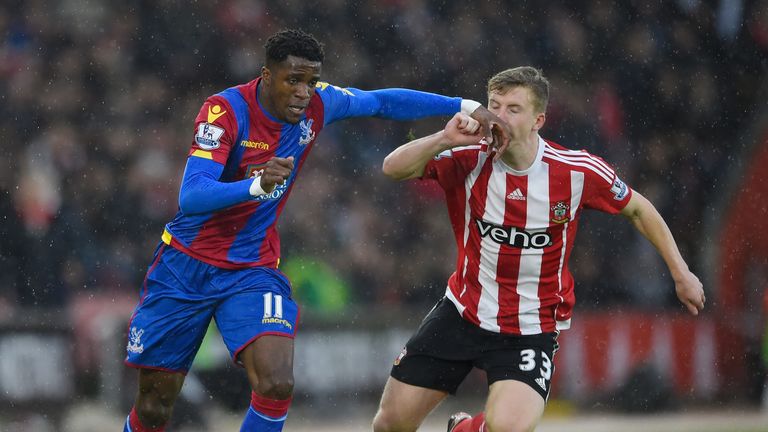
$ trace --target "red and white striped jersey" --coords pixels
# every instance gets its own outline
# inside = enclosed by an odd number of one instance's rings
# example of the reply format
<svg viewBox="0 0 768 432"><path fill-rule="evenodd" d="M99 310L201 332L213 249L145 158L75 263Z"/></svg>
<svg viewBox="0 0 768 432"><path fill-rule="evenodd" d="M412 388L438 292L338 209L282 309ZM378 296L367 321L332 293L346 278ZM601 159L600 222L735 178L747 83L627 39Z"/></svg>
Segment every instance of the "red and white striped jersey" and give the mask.
<svg viewBox="0 0 768 432"><path fill-rule="evenodd" d="M449 278L446 295L457 307L464 318L487 330L513 334L535 334L568 328L575 300L573 279L567 265L576 235L579 217L584 207L616 214L629 202L632 192L618 177L613 168L601 159L583 151L568 150L555 143L539 138L537 155L532 165L524 171L514 170L501 160L494 162L480 145L456 148L439 154L427 164L422 179L436 179L445 192L449 214L458 248L457 270Z"/></svg>

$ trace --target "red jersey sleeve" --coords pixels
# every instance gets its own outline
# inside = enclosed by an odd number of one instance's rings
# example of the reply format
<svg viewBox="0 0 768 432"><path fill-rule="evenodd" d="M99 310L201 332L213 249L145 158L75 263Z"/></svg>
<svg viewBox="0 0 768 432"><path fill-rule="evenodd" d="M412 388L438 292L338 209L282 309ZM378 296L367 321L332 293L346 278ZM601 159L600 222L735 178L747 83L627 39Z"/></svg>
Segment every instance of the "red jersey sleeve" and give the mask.
<svg viewBox="0 0 768 432"><path fill-rule="evenodd" d="M227 102L223 97L215 95L208 98L202 106L195 120L194 137L188 156L200 157L212 160L221 164L225 164L237 134L237 123L234 113Z"/></svg>
<svg viewBox="0 0 768 432"><path fill-rule="evenodd" d="M478 164L478 159L481 153L481 146L470 146L468 147L461 147L447 150L436 155L426 165L421 179L435 179L445 191L463 185L464 181L467 176Z"/></svg>
<svg viewBox="0 0 768 432"><path fill-rule="evenodd" d="M613 168L600 158L590 155L594 160L599 161L599 166L604 169L592 170L585 170L585 188L584 207L599 210L611 214L617 214L627 205L632 195L632 189L620 179Z"/></svg>

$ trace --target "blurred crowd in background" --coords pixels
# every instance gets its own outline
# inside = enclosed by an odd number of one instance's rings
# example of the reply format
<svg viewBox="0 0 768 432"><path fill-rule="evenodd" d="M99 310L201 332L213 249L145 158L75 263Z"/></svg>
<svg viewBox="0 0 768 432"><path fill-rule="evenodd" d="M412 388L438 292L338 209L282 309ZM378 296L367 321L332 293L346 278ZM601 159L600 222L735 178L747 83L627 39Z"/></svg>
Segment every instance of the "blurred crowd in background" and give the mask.
<svg viewBox="0 0 768 432"><path fill-rule="evenodd" d="M552 95L543 136L572 149L585 149L608 160L628 184L648 197L665 217L694 273L702 273L704 246L710 240L703 223L717 212L715 190L728 179L728 165L741 149L736 131L749 123L768 55L768 2L685 0L661 2L588 0L541 2L415 0L359 1L181 1L7 0L0 3L0 190L0 313L32 307L65 308L74 296L109 292L136 295L165 223L176 214L178 190L198 108L208 95L257 77L264 62L263 45L269 35L286 27L303 28L326 44L322 79L338 86L363 88L406 87L486 101L485 82L495 72L522 64L540 67L552 82ZM324 130L298 181L279 226L283 242L283 269L294 279L299 303L310 310L334 312L346 306L425 305L438 299L455 264L455 246L440 191L428 182L392 183L379 170L384 156L412 134L427 134L442 127L446 118L403 123L368 119L343 121ZM621 304L655 308L676 306L672 282L654 249L623 220L586 213L572 261L579 309Z"/></svg>

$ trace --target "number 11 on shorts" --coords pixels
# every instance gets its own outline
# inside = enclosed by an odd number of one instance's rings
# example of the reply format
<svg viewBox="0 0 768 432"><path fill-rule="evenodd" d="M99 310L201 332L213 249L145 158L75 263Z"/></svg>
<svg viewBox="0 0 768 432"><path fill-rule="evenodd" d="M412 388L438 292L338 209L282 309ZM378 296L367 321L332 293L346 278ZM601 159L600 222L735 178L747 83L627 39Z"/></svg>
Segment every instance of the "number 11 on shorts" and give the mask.
<svg viewBox="0 0 768 432"><path fill-rule="evenodd" d="M264 313L263 318L269 318L273 317L278 318L283 318L283 300L281 295L275 295L270 292L263 294L264 302Z"/></svg>

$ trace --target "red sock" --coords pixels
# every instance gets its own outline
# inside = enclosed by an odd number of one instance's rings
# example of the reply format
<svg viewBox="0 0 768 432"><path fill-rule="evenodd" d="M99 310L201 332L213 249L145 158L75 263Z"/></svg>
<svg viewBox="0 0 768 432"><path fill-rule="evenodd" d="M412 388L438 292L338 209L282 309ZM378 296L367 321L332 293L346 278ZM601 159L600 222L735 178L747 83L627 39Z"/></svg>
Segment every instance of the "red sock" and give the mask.
<svg viewBox="0 0 768 432"><path fill-rule="evenodd" d="M159 427L153 428L149 428L142 425L140 421L136 412L135 407L133 407L128 417L128 423L132 432L165 432L165 424Z"/></svg>
<svg viewBox="0 0 768 432"><path fill-rule="evenodd" d="M273 418L277 418L284 417L287 413L292 401L292 398L284 400L275 400L261 396L252 391L251 396L251 407L256 411L260 413L265 414Z"/></svg>
<svg viewBox="0 0 768 432"><path fill-rule="evenodd" d="M469 419L465 420L459 423L458 426L453 429L453 432L486 432L485 424L484 413L482 412Z"/></svg>

